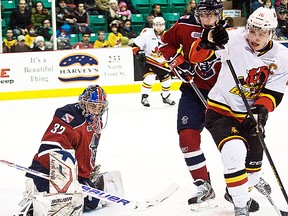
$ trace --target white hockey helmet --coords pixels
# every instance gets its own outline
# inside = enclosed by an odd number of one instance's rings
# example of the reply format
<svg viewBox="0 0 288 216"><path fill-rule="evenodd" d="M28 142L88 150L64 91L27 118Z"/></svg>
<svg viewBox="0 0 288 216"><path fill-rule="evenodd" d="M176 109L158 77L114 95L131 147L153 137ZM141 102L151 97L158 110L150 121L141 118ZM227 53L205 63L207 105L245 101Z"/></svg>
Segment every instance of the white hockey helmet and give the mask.
<svg viewBox="0 0 288 216"><path fill-rule="evenodd" d="M153 20L153 28L156 32L160 34L161 33L164 31L165 27L165 21L163 17L155 17Z"/></svg>
<svg viewBox="0 0 288 216"><path fill-rule="evenodd" d="M248 29L252 29L268 31L274 32L278 24L276 13L274 8L262 7L260 7L254 11L249 17L247 21L246 28Z"/></svg>

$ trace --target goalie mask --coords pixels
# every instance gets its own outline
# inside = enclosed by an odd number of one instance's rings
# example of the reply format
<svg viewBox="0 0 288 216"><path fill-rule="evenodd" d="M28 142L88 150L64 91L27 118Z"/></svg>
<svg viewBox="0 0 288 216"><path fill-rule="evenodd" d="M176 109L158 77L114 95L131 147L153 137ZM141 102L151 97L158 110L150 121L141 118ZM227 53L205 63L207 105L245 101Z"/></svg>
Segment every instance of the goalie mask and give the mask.
<svg viewBox="0 0 288 216"><path fill-rule="evenodd" d="M163 17L155 17L153 20L153 27L154 31L158 34L161 34L165 29L165 21Z"/></svg>
<svg viewBox="0 0 288 216"><path fill-rule="evenodd" d="M105 92L100 86L96 85L92 85L87 87L79 97L79 102L78 102L80 107L83 111L82 112L83 115L86 119L89 125L96 133L100 133L105 127L107 122L108 117L108 113L107 112L105 124L103 124L102 119L103 114L108 110L108 102L106 98L106 94Z"/></svg>

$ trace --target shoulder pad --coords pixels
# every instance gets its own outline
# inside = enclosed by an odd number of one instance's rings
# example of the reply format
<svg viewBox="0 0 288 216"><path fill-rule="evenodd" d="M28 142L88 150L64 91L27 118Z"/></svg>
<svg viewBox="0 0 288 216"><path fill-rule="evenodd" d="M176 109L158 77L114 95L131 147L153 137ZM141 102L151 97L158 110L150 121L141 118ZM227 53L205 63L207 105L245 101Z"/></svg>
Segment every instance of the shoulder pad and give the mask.
<svg viewBox="0 0 288 216"><path fill-rule="evenodd" d="M56 110L55 115L56 116L64 122L69 125L73 128L78 126L84 123L85 121L85 119L83 115L82 116L82 111L78 105L78 103L73 103L75 104L69 104Z"/></svg>

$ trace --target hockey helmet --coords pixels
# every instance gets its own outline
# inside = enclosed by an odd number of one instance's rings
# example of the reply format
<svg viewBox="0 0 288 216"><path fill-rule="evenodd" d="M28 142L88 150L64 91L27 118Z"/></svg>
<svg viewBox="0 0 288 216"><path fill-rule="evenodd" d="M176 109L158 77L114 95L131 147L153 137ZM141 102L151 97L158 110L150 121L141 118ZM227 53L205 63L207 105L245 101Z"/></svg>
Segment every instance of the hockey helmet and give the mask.
<svg viewBox="0 0 288 216"><path fill-rule="evenodd" d="M276 28L278 24L277 18L276 14L275 9L266 7L260 7L254 11L249 17L247 21L246 28L249 29L254 29L258 30L271 31L271 33L274 33Z"/></svg>
<svg viewBox="0 0 288 216"><path fill-rule="evenodd" d="M80 108L82 109L82 113L86 119L88 123L92 128L95 132L99 132L103 129L104 129L102 121L102 116L108 109L108 103L106 94L104 90L98 85L90 85L84 90L82 94L80 94L78 103L79 103ZM107 121L108 114L106 117L106 123Z"/></svg>
<svg viewBox="0 0 288 216"><path fill-rule="evenodd" d="M200 0L200 1L197 5L195 12L196 16L200 16L198 15L205 12L214 12L220 14L222 16L223 9L223 5L222 0Z"/></svg>
<svg viewBox="0 0 288 216"><path fill-rule="evenodd" d="M159 34L163 32L165 28L165 21L163 17L155 17L153 20L153 29Z"/></svg>

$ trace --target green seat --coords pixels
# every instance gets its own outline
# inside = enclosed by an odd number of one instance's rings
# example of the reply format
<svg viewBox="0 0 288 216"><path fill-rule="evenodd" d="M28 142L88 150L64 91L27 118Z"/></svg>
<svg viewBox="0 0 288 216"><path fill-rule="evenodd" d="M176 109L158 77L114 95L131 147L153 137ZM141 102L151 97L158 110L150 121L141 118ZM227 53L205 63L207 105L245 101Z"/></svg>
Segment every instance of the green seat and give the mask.
<svg viewBox="0 0 288 216"><path fill-rule="evenodd" d="M44 8L49 9L51 9L52 5L51 4L51 0L41 0L44 6Z"/></svg>
<svg viewBox="0 0 288 216"><path fill-rule="evenodd" d="M70 43L72 46L76 43L80 41L82 36L80 35L82 34L71 34Z"/></svg>
<svg viewBox="0 0 288 216"><path fill-rule="evenodd" d="M16 4L14 0L1 0L4 11L10 11L16 8Z"/></svg>
<svg viewBox="0 0 288 216"><path fill-rule="evenodd" d="M143 28L143 25L137 24L132 24L132 27L134 31L138 34L140 34Z"/></svg>
<svg viewBox="0 0 288 216"><path fill-rule="evenodd" d="M132 1L135 7L135 8L139 10L141 14L146 13L150 13L151 9L150 3L149 0L134 0Z"/></svg>
<svg viewBox="0 0 288 216"><path fill-rule="evenodd" d="M132 14L132 23L143 23L144 21L144 19L143 14Z"/></svg>
<svg viewBox="0 0 288 216"><path fill-rule="evenodd" d="M150 5L152 6L154 4L159 4L161 8L161 12L164 13L169 13L170 11L170 7L167 0L150 0Z"/></svg>
<svg viewBox="0 0 288 216"><path fill-rule="evenodd" d="M106 19L104 15L90 15L90 25L92 29L92 32L98 34L96 33L100 30L103 30L104 32L108 32Z"/></svg>
<svg viewBox="0 0 288 216"><path fill-rule="evenodd" d="M90 43L94 44L94 43L98 38L98 34L96 33L91 33L90 36Z"/></svg>
<svg viewBox="0 0 288 216"><path fill-rule="evenodd" d="M178 13L163 13L163 16L166 22L166 27L167 29L171 27L173 25L174 25L175 22L180 18L180 14Z"/></svg>
<svg viewBox="0 0 288 216"><path fill-rule="evenodd" d="M170 4L171 12L176 13L184 14L183 13L187 4L185 0L168 0L169 6Z"/></svg>

